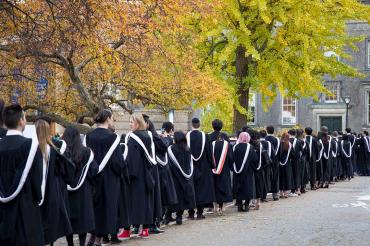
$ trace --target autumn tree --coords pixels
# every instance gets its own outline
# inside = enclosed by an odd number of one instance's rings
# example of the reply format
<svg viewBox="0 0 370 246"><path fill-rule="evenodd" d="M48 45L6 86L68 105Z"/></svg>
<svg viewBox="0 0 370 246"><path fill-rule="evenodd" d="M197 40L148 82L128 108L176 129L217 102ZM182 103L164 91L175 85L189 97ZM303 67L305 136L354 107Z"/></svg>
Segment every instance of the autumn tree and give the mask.
<svg viewBox="0 0 370 246"><path fill-rule="evenodd" d="M68 125L70 121L75 122L91 117L100 109L116 104L126 111L131 113L134 109L132 104L154 105L164 110L181 108L195 104L202 105L218 98L223 88L209 71L199 71L197 64L194 60L198 51L194 45L195 33L189 32L183 24L187 13L194 13L208 8L201 2L167 0L129 1L99 1L95 0L73 1L55 1L51 0L17 1L0 1L0 77L2 89L1 96L8 99L15 95L27 109L33 109L40 113L47 114L63 125ZM47 81L47 87L43 88L39 80Z"/></svg>
<svg viewBox="0 0 370 246"><path fill-rule="evenodd" d="M323 75L328 74L334 77L339 74L347 76L359 76L358 72L353 68L347 65L342 61L350 58L345 52L345 47L355 48L355 42L361 41L362 37L351 37L346 32L346 22L353 20L370 21L370 8L356 0L222 0L213 0L213 14L196 16L193 21L195 29L203 35L200 47L205 58L205 64L212 66L219 77L228 82L231 88L230 92L234 95L233 121L235 130L239 129L248 122L247 115L250 90L260 93L265 106L271 104L278 93L295 97L316 97L319 92L326 92L323 83ZM342 58L341 60L326 56L325 52L333 52Z"/></svg>

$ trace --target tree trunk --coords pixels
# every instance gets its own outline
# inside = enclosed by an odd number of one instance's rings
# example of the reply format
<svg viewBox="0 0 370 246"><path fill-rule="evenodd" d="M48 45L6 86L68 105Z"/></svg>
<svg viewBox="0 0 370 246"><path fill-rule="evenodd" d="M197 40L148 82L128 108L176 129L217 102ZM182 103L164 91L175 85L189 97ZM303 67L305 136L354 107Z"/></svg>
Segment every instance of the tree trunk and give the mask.
<svg viewBox="0 0 370 246"><path fill-rule="evenodd" d="M240 83L238 86L238 101L241 106L248 111L249 105L249 86L244 85L243 79L247 77L248 73L248 65L252 57L246 55L246 48L240 45L237 49L236 52L235 69L236 67L236 76ZM233 129L235 133L243 127L243 126L247 125L248 120L247 115L241 114L237 109L234 104L233 125Z"/></svg>

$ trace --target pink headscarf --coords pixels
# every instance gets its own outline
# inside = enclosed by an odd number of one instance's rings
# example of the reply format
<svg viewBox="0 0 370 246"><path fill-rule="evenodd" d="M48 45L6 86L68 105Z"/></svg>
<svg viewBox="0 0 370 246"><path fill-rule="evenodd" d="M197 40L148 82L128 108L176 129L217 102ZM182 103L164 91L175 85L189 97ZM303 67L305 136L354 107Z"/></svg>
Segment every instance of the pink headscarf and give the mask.
<svg viewBox="0 0 370 246"><path fill-rule="evenodd" d="M243 133L240 133L238 140L239 143L248 143L250 142L250 138L251 138L249 134L250 133L245 132L241 132Z"/></svg>

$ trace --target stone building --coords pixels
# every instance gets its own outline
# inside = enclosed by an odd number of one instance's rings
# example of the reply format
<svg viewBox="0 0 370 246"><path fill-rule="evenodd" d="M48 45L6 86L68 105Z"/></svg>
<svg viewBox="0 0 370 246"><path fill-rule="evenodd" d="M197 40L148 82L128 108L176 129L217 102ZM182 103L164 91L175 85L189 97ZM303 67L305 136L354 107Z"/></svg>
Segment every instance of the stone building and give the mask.
<svg viewBox="0 0 370 246"><path fill-rule="evenodd" d="M343 131L346 127L346 108L345 98L349 96L350 100L348 115L348 126L357 132L370 128L370 26L365 22L348 22L347 28L350 35L358 36L365 35L366 37L363 41L357 44L359 52L349 51L353 58L351 61L343 61L356 68L367 76L364 78L351 78L339 76L334 79L327 76L325 78L325 86L334 94L330 97L323 94L319 96L319 101L315 101L311 98L305 98L297 100L278 95L273 105L269 108L267 112L263 111L261 99L260 95L252 93L251 103L251 109L255 116L253 121L249 124L262 127L270 124L280 128L287 128L295 125L299 125L303 127L310 126L316 131L323 125L328 126L330 130L337 130ZM370 1L362 1L369 5Z"/></svg>

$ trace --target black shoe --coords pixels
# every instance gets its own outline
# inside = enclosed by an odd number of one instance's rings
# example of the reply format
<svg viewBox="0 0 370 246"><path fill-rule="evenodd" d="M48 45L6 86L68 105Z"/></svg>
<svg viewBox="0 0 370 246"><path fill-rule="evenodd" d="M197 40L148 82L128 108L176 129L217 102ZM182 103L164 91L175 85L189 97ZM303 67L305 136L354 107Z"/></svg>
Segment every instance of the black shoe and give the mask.
<svg viewBox="0 0 370 246"><path fill-rule="evenodd" d="M120 244L122 241L117 238L117 236L113 237L111 237L111 243L112 245L116 244Z"/></svg>
<svg viewBox="0 0 370 246"><path fill-rule="evenodd" d="M165 225L168 225L171 221L171 219L169 218L165 218L162 223Z"/></svg>
<svg viewBox="0 0 370 246"><path fill-rule="evenodd" d="M245 209L244 209L242 204L238 204L238 212L245 212Z"/></svg>
<svg viewBox="0 0 370 246"><path fill-rule="evenodd" d="M110 240L108 236L104 236L102 239L102 244L109 244L110 242Z"/></svg>
<svg viewBox="0 0 370 246"><path fill-rule="evenodd" d="M160 234L165 232L166 231L159 229L161 228L155 227L154 228L150 228L149 231L150 233L155 234Z"/></svg>
<svg viewBox="0 0 370 246"><path fill-rule="evenodd" d="M176 220L176 225L182 225L182 217L177 217Z"/></svg>
<svg viewBox="0 0 370 246"><path fill-rule="evenodd" d="M280 199L278 197L274 197L273 199L274 201L278 201Z"/></svg>
<svg viewBox="0 0 370 246"><path fill-rule="evenodd" d="M195 220L194 214L189 214L187 218L190 220Z"/></svg>
<svg viewBox="0 0 370 246"><path fill-rule="evenodd" d="M201 220L205 219L205 216L202 214L198 215L197 216L197 220Z"/></svg>
<svg viewBox="0 0 370 246"><path fill-rule="evenodd" d="M269 201L266 199L261 199L261 202L265 203Z"/></svg>

